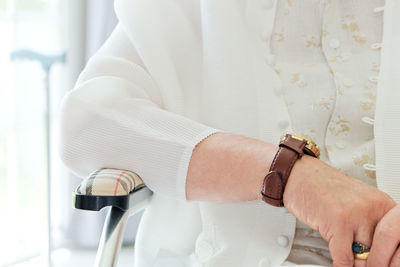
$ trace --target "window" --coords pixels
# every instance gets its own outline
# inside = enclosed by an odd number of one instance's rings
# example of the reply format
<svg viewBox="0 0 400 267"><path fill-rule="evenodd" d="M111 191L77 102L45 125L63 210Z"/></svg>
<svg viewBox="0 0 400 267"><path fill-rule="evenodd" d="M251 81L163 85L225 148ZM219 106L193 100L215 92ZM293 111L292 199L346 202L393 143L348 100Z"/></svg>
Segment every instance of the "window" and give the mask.
<svg viewBox="0 0 400 267"><path fill-rule="evenodd" d="M48 230L47 225L47 163L45 118L46 102L45 78L46 74L38 60L22 54L12 59L11 54L19 49L28 49L47 55L59 54L63 51L62 10L60 0L0 0L0 102L0 207L1 211L0 232L2 239L0 243L0 266L19 262L32 257L43 256L47 243ZM55 64L49 73L51 80L50 86L52 94L53 111L57 110L60 97L64 93L63 82L64 67L60 64Z"/></svg>

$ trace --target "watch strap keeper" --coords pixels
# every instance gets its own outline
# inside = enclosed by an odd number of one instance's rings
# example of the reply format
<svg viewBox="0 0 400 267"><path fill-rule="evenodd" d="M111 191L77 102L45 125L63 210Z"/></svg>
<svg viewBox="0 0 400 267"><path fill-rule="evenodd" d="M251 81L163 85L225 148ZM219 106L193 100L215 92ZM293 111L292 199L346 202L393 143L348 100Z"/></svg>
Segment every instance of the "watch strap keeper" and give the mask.
<svg viewBox="0 0 400 267"><path fill-rule="evenodd" d="M288 133L285 138L280 142L278 150L271 164L270 169L267 175L265 176L261 193L263 201L271 205L279 207L284 207L283 196L286 185L290 174L295 162L303 156L305 147L307 144L307 140L300 140L292 137Z"/></svg>

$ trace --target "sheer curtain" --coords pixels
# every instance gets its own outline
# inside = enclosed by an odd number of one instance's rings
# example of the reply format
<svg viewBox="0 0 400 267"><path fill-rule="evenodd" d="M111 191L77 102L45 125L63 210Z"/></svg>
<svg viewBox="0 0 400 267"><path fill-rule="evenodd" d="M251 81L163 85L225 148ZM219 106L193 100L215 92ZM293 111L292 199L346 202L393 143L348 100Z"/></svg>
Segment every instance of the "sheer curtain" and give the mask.
<svg viewBox="0 0 400 267"><path fill-rule="evenodd" d="M42 258L46 262L48 237L50 232L47 222L48 214L47 208L49 203L47 166L48 152L47 137L49 124L51 132L56 132L53 121L57 114L57 108L65 91L65 42L63 29L65 14L64 2L60 0L0 0L0 31L1 35L0 50L0 204L1 211L0 234L2 241L0 245L0 265L4 265L21 262L32 258ZM56 157L56 148L51 146L52 177L61 177L60 161ZM50 137L53 142L57 142L57 134ZM46 97L49 91L51 98ZM50 105L51 111L46 110Z"/></svg>
<svg viewBox="0 0 400 267"><path fill-rule="evenodd" d="M66 92L72 88L87 59L93 54L109 35L117 23L113 10L113 0L0 0L0 175L0 237L0 266L21 262L31 259L43 258L43 263L39 266L46 266L47 241L51 240L52 250L68 245L90 247L97 247L104 218L104 211L99 213L73 210L70 196L80 180L69 172L62 164L59 158L57 121L61 99ZM51 175L48 181L47 168L47 115L50 114L50 149ZM132 242L136 226L133 219L127 232ZM47 82L49 80L51 110L47 114ZM66 52L67 56L66 61L62 55ZM50 214L47 209L50 204L51 209ZM48 217L52 226L48 227ZM47 188L51 187L49 196ZM50 62L54 63L48 68Z"/></svg>

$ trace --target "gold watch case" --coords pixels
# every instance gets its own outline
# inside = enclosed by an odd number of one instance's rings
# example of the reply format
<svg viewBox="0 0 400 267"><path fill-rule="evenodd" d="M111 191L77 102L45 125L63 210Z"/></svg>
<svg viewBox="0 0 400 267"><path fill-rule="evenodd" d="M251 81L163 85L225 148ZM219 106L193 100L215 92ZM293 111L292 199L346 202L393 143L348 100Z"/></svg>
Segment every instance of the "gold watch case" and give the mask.
<svg viewBox="0 0 400 267"><path fill-rule="evenodd" d="M320 149L316 143L312 140L306 136L298 134L290 133L289 133L282 135L282 136L280 140L283 141L286 137L286 135L290 135L293 138L301 141L304 140L307 142L305 148L310 151L319 159L320 155Z"/></svg>

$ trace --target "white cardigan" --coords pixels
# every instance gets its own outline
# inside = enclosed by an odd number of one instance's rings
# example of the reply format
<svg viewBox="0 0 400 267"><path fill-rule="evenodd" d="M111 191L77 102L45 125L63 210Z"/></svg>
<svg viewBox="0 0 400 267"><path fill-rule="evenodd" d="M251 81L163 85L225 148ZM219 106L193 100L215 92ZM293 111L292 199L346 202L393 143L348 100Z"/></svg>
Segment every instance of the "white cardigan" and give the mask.
<svg viewBox="0 0 400 267"><path fill-rule="evenodd" d="M284 209L274 208L257 201L233 204L189 203L185 202L185 180L192 150L199 141L219 130L249 136L272 143L277 143L281 134L291 130L289 117L284 101L279 93L280 79L266 61L269 44L259 39L259 33L272 28L275 12L273 0L258 1L250 0L164 0L116 0L115 8L120 24L101 50L89 62L74 90L66 96L62 109L62 157L66 165L78 175L83 176L98 168L111 167L135 171L155 193L151 207L146 211L137 237L136 266L168 266L168 261L179 259L182 265L209 266L261 266L280 265L288 255L295 230L295 218ZM381 69L378 87L374 130L376 145L377 182L380 189L390 194L396 201L400 201L400 141L398 136L400 128L400 50L400 20L396 16L400 11L400 1L387 0L384 19L384 40L381 58ZM179 266L175 261L171 266Z"/></svg>

